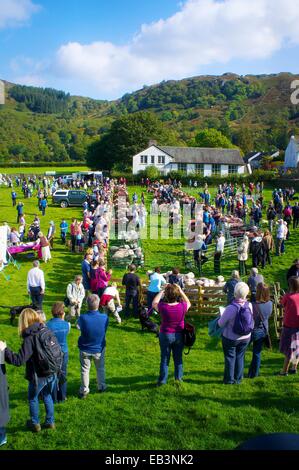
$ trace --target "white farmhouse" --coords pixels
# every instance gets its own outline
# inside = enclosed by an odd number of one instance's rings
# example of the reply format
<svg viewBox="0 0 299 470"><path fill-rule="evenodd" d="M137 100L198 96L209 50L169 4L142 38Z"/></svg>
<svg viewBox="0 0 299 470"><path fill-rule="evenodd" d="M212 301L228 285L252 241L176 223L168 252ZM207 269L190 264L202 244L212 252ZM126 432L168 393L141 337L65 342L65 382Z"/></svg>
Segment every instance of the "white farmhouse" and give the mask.
<svg viewBox="0 0 299 470"><path fill-rule="evenodd" d="M224 176L232 174L241 174L245 173L245 163L238 149L207 148L191 147L176 147L160 146L153 144L146 149L140 152L133 157L133 174L136 175L140 171L144 170L150 166L155 166L161 173L165 175L172 171L181 171L187 174L196 174L206 177L214 175L219 175Z"/></svg>
<svg viewBox="0 0 299 470"><path fill-rule="evenodd" d="M294 136L292 136L290 140L289 144L286 150L285 155L284 167L287 168L297 168L299 161L299 139Z"/></svg>

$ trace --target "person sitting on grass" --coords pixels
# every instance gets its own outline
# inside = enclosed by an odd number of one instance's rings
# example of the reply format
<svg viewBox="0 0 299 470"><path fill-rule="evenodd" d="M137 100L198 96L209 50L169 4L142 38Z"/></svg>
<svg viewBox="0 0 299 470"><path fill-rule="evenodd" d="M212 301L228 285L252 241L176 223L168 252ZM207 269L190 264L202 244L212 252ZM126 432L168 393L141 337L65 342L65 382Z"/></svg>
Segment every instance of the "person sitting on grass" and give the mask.
<svg viewBox="0 0 299 470"><path fill-rule="evenodd" d="M52 307L52 314L53 318L47 322L47 327L52 330L56 337L61 347L63 354L63 359L60 378L58 376L53 393L54 401L59 403L65 401L67 398L67 378L68 350L67 337L70 331L71 327L71 323L64 321L65 315L65 306L63 302L55 302Z"/></svg>

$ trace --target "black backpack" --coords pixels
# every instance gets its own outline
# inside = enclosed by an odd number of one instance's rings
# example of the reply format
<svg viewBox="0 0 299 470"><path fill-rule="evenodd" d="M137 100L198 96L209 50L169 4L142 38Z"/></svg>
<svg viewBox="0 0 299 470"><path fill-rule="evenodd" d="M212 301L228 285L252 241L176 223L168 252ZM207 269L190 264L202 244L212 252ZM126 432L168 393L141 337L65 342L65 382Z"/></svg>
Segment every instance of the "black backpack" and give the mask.
<svg viewBox="0 0 299 470"><path fill-rule="evenodd" d="M54 374L59 374L61 370L63 358L63 353L56 337L52 331L48 327L43 327L35 336L35 350L34 359L35 371L38 377L46 377L50 376Z"/></svg>
<svg viewBox="0 0 299 470"><path fill-rule="evenodd" d="M193 325L190 323L185 321L185 323L183 333L183 338L184 346L189 348L188 352L183 354L188 355L189 353L191 348L194 344L196 340L196 331L194 325Z"/></svg>

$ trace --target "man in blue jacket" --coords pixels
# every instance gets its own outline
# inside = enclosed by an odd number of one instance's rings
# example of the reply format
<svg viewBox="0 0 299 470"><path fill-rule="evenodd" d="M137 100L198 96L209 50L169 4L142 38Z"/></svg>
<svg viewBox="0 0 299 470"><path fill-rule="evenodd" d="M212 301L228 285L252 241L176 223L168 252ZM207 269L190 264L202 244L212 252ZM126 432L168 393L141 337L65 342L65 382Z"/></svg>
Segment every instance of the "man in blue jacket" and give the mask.
<svg viewBox="0 0 299 470"><path fill-rule="evenodd" d="M95 365L97 376L97 385L99 393L104 392L107 388L105 381L105 364L106 332L108 327L109 319L107 315L99 312L99 305L100 301L98 295L90 295L87 299L88 312L79 317L77 325L81 332L78 342L78 346L80 351L81 377L81 385L78 398L85 399L89 393L89 373L92 359Z"/></svg>

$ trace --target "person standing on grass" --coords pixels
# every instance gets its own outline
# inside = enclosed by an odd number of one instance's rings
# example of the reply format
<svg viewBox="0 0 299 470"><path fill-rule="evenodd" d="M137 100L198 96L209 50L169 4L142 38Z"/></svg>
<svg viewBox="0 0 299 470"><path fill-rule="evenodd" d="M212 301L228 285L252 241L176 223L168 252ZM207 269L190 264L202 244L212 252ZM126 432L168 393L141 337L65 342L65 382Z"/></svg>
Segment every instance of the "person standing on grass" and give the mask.
<svg viewBox="0 0 299 470"><path fill-rule="evenodd" d="M265 337L267 336L269 329L269 324L268 322L273 310L273 304L270 298L270 288L261 283L257 285L256 297L256 301L252 303L253 308L254 328L252 333L253 351L252 356L252 360L250 365L248 374L248 378L253 378L258 377L261 361L261 353Z"/></svg>
<svg viewBox="0 0 299 470"><path fill-rule="evenodd" d="M27 279L27 290L31 298L33 306L39 310L43 310L42 307L45 290L45 282L44 275L43 271L39 268L40 264L38 260L33 261L33 268L28 272Z"/></svg>
<svg viewBox="0 0 299 470"><path fill-rule="evenodd" d="M51 221L50 224L47 235L47 240L49 241L51 249L55 248L54 247L54 243L55 229L55 225L53 221Z"/></svg>
<svg viewBox="0 0 299 470"><path fill-rule="evenodd" d="M42 215L45 216L47 204L47 199L45 198L43 198L40 203L41 207Z"/></svg>
<svg viewBox="0 0 299 470"><path fill-rule="evenodd" d="M136 274L136 267L133 263L128 267L129 273L127 273L123 276L122 283L126 288L125 301L125 318L127 319L129 316L129 308L132 301L133 303L133 313L135 317L138 317L139 299L139 289L141 285L140 279Z"/></svg>
<svg viewBox="0 0 299 470"><path fill-rule="evenodd" d="M78 341L78 345L80 352L81 376L81 386L79 392L79 398L85 399L89 393L89 374L92 360L94 362L97 375L97 385L99 393L105 392L107 388L105 380L105 362L106 340L106 333L109 323L109 319L107 315L99 312L99 297L96 295L90 295L87 299L88 312L85 314L79 317L77 326L81 333Z"/></svg>
<svg viewBox="0 0 299 470"><path fill-rule="evenodd" d="M191 306L189 299L178 285L172 284L168 284L163 291L158 294L153 301L152 308L159 312L162 320L159 337L161 357L160 366L160 373L157 386L161 386L167 383L170 358L172 351L175 369L174 373L176 382L182 382L183 376L183 352L184 346L183 335L185 315Z"/></svg>
<svg viewBox="0 0 299 470"><path fill-rule="evenodd" d="M68 230L68 223L63 219L60 225L61 237L62 244L65 245L66 243L66 237Z"/></svg>
<svg viewBox="0 0 299 470"><path fill-rule="evenodd" d="M12 199L12 204L14 208L16 205L17 195L15 191L12 191L11 195Z"/></svg>
<svg viewBox="0 0 299 470"><path fill-rule="evenodd" d="M67 337L71 329L71 324L64 320L65 316L65 307L63 302L55 302L52 307L52 314L53 318L47 322L47 327L52 330L56 337L63 353L63 360L61 370L61 377L57 377L53 393L54 398L54 402L64 402L67 398L67 380L68 350Z"/></svg>
<svg viewBox="0 0 299 470"><path fill-rule="evenodd" d="M234 293L235 287L240 281L240 275L238 271L237 270L233 270L231 275L231 279L229 279L226 283L223 288L223 292L227 294L227 305L231 304L231 303L234 299Z"/></svg>
<svg viewBox="0 0 299 470"><path fill-rule="evenodd" d="M234 333L234 325L237 314L242 307L252 315L252 307L251 303L247 302L247 297L249 293L249 288L247 284L243 282L239 282L235 287L234 298L233 302L225 309L218 322L219 327L223 328L222 337L222 343L225 363L223 384L240 384L243 378L245 352L250 342L251 336L251 332L247 334L242 335ZM252 317L252 327L253 325L253 315Z"/></svg>
<svg viewBox="0 0 299 470"><path fill-rule="evenodd" d="M290 277L288 281L289 287L289 292L284 295L281 300L281 304L284 308L283 326L280 341L280 352L285 355L285 359L283 368L278 375L286 376L289 373L297 373L297 367L299 359L299 277ZM293 365L289 372L290 364L294 364Z"/></svg>
<svg viewBox="0 0 299 470"><path fill-rule="evenodd" d="M37 359L36 338L42 329L46 328L41 321L39 314L35 311L29 308L23 310L19 318L19 333L23 341L21 348L18 353L14 353L7 346L4 351L5 357L5 361L9 364L19 367L26 364L26 378L29 382L28 390L28 394L30 417L26 424L28 429L36 433L41 432L41 427L39 417L39 397L41 397L44 403L46 412L46 418L44 426L45 429L55 429L54 412L54 405L52 396L56 380L56 374L51 374L46 376L42 373ZM0 340L0 350L4 343Z"/></svg>
<svg viewBox="0 0 299 470"><path fill-rule="evenodd" d="M93 255L92 254L88 252L86 254L82 263L82 273L83 285L85 290L86 296L90 288L90 279L91 267L91 263L93 259Z"/></svg>
<svg viewBox="0 0 299 470"><path fill-rule="evenodd" d="M161 289L166 283L166 281L164 277L161 273L161 269L160 267L156 267L154 271L154 273L148 273L150 283L147 290L147 303L148 309L150 309L152 305L152 303L157 294L161 291Z"/></svg>
<svg viewBox="0 0 299 470"><path fill-rule="evenodd" d="M24 205L21 201L17 204L16 208L18 216L17 214L17 225L19 222L21 217L23 216L24 212Z"/></svg>
<svg viewBox="0 0 299 470"><path fill-rule="evenodd" d="M70 227L71 238L71 242L72 252L75 252L76 240L76 233L77 221L76 219L72 219L72 223Z"/></svg>
<svg viewBox="0 0 299 470"><path fill-rule="evenodd" d="M10 419L9 414L9 404L8 385L6 375L6 370L4 356L4 351L6 347L6 343L3 342L0 348L0 447L7 443L6 426Z"/></svg>
<svg viewBox="0 0 299 470"><path fill-rule="evenodd" d="M296 202L292 209L293 213L293 229L296 229L299 225L299 203L297 202Z"/></svg>
<svg viewBox="0 0 299 470"><path fill-rule="evenodd" d="M241 275L242 276L247 275L247 269L246 262L248 259L249 243L249 239L246 233L240 243L237 250L238 254L239 266L239 271Z"/></svg>
<svg viewBox="0 0 299 470"><path fill-rule="evenodd" d="M66 294L69 301L69 314L67 319L78 318L80 315L83 301L85 297L85 291L84 287L82 283L82 275L77 275L72 283L68 284Z"/></svg>
<svg viewBox="0 0 299 470"><path fill-rule="evenodd" d="M214 256L214 273L216 274L220 274L221 272L221 258L224 252L225 238L223 232L220 232L218 237L216 239L216 244Z"/></svg>

